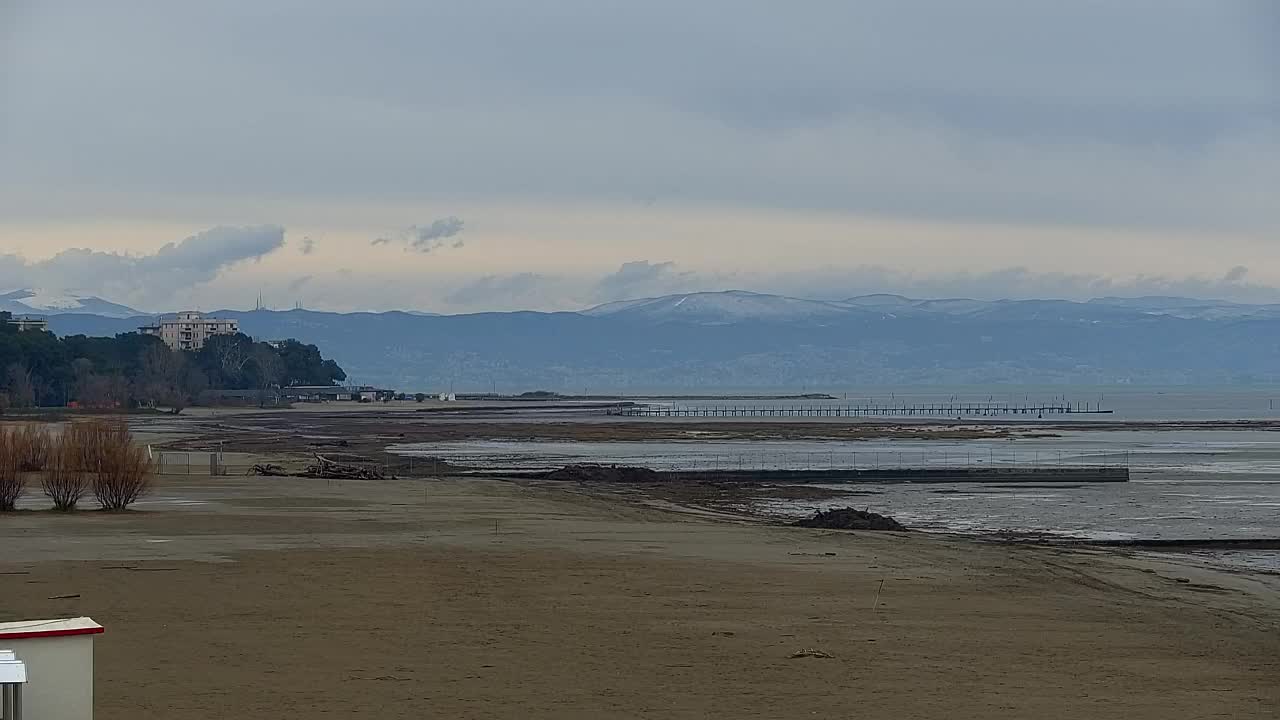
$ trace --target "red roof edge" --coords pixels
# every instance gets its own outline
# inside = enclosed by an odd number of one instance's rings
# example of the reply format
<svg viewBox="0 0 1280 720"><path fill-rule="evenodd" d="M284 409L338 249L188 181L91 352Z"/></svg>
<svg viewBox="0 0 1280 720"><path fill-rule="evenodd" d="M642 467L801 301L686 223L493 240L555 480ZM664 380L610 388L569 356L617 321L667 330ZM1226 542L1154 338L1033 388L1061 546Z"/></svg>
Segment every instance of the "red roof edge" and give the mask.
<svg viewBox="0 0 1280 720"><path fill-rule="evenodd" d="M0 640L9 640L74 636L100 634L104 632L104 627L88 627L83 628L37 631L39 630L8 632L0 631Z"/></svg>

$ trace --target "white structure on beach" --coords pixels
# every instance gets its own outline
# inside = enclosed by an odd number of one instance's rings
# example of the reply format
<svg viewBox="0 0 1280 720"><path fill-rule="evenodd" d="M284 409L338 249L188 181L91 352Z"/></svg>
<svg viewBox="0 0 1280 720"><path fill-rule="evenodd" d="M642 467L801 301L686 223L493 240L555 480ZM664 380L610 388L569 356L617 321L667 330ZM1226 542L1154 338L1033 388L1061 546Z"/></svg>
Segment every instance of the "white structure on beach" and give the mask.
<svg viewBox="0 0 1280 720"><path fill-rule="evenodd" d="M93 651L94 637L103 632L103 627L87 617L67 619L38 620L0 623L0 653L11 651L24 668L25 681L21 689L22 716L30 720L93 720Z"/></svg>

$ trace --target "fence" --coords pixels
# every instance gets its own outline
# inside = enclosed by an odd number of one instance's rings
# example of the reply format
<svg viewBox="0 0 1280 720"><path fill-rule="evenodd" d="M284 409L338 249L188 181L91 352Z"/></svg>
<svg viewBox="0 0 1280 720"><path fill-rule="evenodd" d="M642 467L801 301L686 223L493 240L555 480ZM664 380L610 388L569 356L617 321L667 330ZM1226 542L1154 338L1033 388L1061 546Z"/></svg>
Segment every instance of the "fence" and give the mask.
<svg viewBox="0 0 1280 720"><path fill-rule="evenodd" d="M965 450L922 450L837 452L788 452L657 454L618 456L538 456L448 455L444 457L423 457L407 456L392 462L343 462L351 466L375 470L388 477L436 477L443 474L464 473L472 474L501 470L547 470L574 464L596 464L634 466L673 472L889 470L904 469L947 469L962 470L1001 468L1025 470L1042 469L1131 469L1131 457L1128 452L1020 451L991 447ZM155 473L169 476L242 476L252 474L254 462L227 463L219 453L163 451L153 453Z"/></svg>
<svg viewBox="0 0 1280 720"><path fill-rule="evenodd" d="M859 418L910 417L969 418L1015 416L1033 416L1040 418L1056 415L1110 415L1113 411L1101 409L1100 405L1092 402L1062 402L1050 404L1016 404L1003 402L913 405L909 403L895 404L830 404L722 405L620 404L608 409L607 414L628 417L705 418L735 418L832 417Z"/></svg>
<svg viewBox="0 0 1280 720"><path fill-rule="evenodd" d="M971 449L867 451L848 452L818 451L809 452L769 451L738 453L633 454L623 455L447 455L439 459L454 467L481 470L538 470L553 469L573 464L595 464L644 467L659 471L682 472L755 471L806 471L921 469L981 469L985 468L1036 469L1128 469L1132 462L1129 452L1094 452L1035 450L1016 451L1001 447L976 447ZM419 458L420 462L431 462L433 458Z"/></svg>
<svg viewBox="0 0 1280 720"><path fill-rule="evenodd" d="M245 461L227 462L225 455L214 452L152 451L153 473L164 476L243 476L252 474L256 463ZM342 464L365 469L376 470L386 477L430 477L449 472L449 466L440 459L406 457L400 460L389 462L348 462L344 460Z"/></svg>

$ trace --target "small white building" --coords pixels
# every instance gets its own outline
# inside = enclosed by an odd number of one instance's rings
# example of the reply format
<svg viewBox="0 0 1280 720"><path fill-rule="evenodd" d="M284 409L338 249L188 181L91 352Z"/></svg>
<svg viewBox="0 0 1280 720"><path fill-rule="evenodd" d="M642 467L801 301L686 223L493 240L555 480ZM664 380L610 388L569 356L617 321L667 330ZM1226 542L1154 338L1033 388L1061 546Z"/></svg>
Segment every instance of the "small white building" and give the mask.
<svg viewBox="0 0 1280 720"><path fill-rule="evenodd" d="M203 347L208 338L217 335L227 335L239 333L238 320L209 317L194 311L186 311L177 314L176 318L162 318L156 324L140 327L139 330L142 334L160 337L171 349L197 351Z"/></svg>
<svg viewBox="0 0 1280 720"><path fill-rule="evenodd" d="M20 331L48 331L48 320L42 317L20 316L18 317L12 317L8 320L8 324L14 326Z"/></svg>
<svg viewBox="0 0 1280 720"><path fill-rule="evenodd" d="M23 716L29 720L93 720L93 639L104 631L102 626L87 617L66 619L40 620L0 623L0 651L11 650L25 667L26 680L22 688Z"/></svg>

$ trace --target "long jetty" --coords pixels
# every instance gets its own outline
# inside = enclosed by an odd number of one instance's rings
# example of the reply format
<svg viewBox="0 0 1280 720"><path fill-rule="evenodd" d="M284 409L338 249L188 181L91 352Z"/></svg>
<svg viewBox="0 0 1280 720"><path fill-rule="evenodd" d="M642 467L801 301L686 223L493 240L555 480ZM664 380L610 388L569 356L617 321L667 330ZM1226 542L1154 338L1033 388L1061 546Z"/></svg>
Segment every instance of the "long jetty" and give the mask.
<svg viewBox="0 0 1280 720"><path fill-rule="evenodd" d="M1112 414L1112 410L1104 410L1092 402L1076 403L1063 402L1048 404L979 403L945 404L894 404L766 405L696 405L690 406L655 404L620 404L609 409L608 414L629 417L936 417L943 418L1029 416L1040 418L1051 416Z"/></svg>

